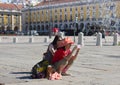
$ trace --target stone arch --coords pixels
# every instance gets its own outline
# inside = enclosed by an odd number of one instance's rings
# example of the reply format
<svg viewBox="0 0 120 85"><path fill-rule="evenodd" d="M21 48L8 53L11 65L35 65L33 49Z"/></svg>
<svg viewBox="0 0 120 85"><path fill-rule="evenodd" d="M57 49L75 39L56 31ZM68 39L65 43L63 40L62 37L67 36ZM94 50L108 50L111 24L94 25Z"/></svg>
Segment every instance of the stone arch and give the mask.
<svg viewBox="0 0 120 85"><path fill-rule="evenodd" d="M73 24L71 22L69 25L69 29L73 29Z"/></svg>
<svg viewBox="0 0 120 85"><path fill-rule="evenodd" d="M92 22L92 25L96 25L96 22Z"/></svg>
<svg viewBox="0 0 120 85"><path fill-rule="evenodd" d="M1 26L1 30L4 31L5 29L5 27L3 26Z"/></svg>
<svg viewBox="0 0 120 85"><path fill-rule="evenodd" d="M58 28L58 25L56 23L54 27L57 28Z"/></svg>
<svg viewBox="0 0 120 85"><path fill-rule="evenodd" d="M66 24L64 24L64 28L65 30L68 29L68 25Z"/></svg>
<svg viewBox="0 0 120 85"><path fill-rule="evenodd" d="M34 25L33 30L36 30L36 25Z"/></svg>
<svg viewBox="0 0 120 85"><path fill-rule="evenodd" d="M7 29L8 31L11 30L10 26L7 26Z"/></svg>
<svg viewBox="0 0 120 85"><path fill-rule="evenodd" d="M7 26L6 30L9 30L7 31L11 30L10 27L11 26Z"/></svg>
<svg viewBox="0 0 120 85"><path fill-rule="evenodd" d="M104 23L102 22L97 22L101 25Z"/></svg>
<svg viewBox="0 0 120 85"><path fill-rule="evenodd" d="M90 23L86 23L85 26L85 27L86 32L89 28L90 30L91 25L90 27Z"/></svg>
<svg viewBox="0 0 120 85"><path fill-rule="evenodd" d="M63 29L62 24L59 24L59 29L62 30Z"/></svg>
<svg viewBox="0 0 120 85"><path fill-rule="evenodd" d="M90 23L86 23L85 28L89 29L87 28L90 27Z"/></svg>
<svg viewBox="0 0 120 85"><path fill-rule="evenodd" d="M84 31L84 23L81 23L80 26L80 32Z"/></svg>
<svg viewBox="0 0 120 85"><path fill-rule="evenodd" d="M32 30L33 29L32 26L31 24L29 30Z"/></svg>
<svg viewBox="0 0 120 85"><path fill-rule="evenodd" d="M78 22L78 30L80 30L80 26Z"/></svg>
<svg viewBox="0 0 120 85"><path fill-rule="evenodd" d="M15 26L14 29L14 31L19 31L19 30L18 26Z"/></svg>
<svg viewBox="0 0 120 85"><path fill-rule="evenodd" d="M42 25L41 30L42 31L44 31L44 25Z"/></svg>
<svg viewBox="0 0 120 85"><path fill-rule="evenodd" d="M37 26L37 31L40 31L40 25Z"/></svg>
<svg viewBox="0 0 120 85"><path fill-rule="evenodd" d="M28 30L28 26L25 27L25 32L29 31Z"/></svg>
<svg viewBox="0 0 120 85"><path fill-rule="evenodd" d="M90 35L90 36L94 34L94 29L96 29L96 24L94 22L91 26L90 23L86 23L85 28L86 28L85 33L86 31L86 35Z"/></svg>
<svg viewBox="0 0 120 85"><path fill-rule="evenodd" d="M49 26L47 24L46 26L46 31L48 31L49 30Z"/></svg>

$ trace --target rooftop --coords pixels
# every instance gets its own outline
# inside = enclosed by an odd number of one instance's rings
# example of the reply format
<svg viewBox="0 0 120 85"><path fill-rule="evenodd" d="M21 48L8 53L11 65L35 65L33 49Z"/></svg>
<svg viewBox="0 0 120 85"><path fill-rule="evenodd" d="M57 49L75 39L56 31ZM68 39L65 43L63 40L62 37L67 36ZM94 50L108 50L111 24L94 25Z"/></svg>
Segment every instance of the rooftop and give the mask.
<svg viewBox="0 0 120 85"><path fill-rule="evenodd" d="M23 6L22 5L18 5L10 3L0 3L0 9L5 10L3 9L12 10L21 10Z"/></svg>
<svg viewBox="0 0 120 85"><path fill-rule="evenodd" d="M81 1L79 0L54 0L48 1L50 0L45 0L36 5L37 6L41 6L45 5L54 4L66 3L70 2Z"/></svg>

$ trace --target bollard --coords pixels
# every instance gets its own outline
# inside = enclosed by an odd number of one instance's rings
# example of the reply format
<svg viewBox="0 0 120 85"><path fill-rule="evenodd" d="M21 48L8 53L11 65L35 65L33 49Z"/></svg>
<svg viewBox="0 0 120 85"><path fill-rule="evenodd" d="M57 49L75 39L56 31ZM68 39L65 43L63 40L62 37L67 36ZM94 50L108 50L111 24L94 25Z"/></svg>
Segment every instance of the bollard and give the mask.
<svg viewBox="0 0 120 85"><path fill-rule="evenodd" d="M96 47L97 46L102 46L102 34L99 32L97 35Z"/></svg>
<svg viewBox="0 0 120 85"><path fill-rule="evenodd" d="M116 45L118 45L118 35L119 37L118 33L115 33L113 37L113 43L114 47Z"/></svg>
<svg viewBox="0 0 120 85"><path fill-rule="evenodd" d="M49 42L49 38L44 38L44 42L46 43Z"/></svg>
<svg viewBox="0 0 120 85"><path fill-rule="evenodd" d="M29 38L29 43L33 43L34 42L34 38L32 37Z"/></svg>
<svg viewBox="0 0 120 85"><path fill-rule="evenodd" d="M18 38L16 37L13 38L13 43L17 43L18 42Z"/></svg>
<svg viewBox="0 0 120 85"><path fill-rule="evenodd" d="M84 45L84 37L82 32L81 31L78 35L78 44L82 45L83 47Z"/></svg>

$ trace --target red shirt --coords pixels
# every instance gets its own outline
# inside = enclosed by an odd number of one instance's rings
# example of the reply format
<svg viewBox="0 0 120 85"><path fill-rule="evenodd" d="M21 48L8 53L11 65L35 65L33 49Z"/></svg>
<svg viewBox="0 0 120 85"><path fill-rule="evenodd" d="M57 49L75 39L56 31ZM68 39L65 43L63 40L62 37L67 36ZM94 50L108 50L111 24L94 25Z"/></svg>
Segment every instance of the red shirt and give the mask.
<svg viewBox="0 0 120 85"><path fill-rule="evenodd" d="M52 62L53 64L61 60L72 52L71 51L70 49L65 51L65 49L64 51L61 47L61 49L58 49L55 53L53 57Z"/></svg>

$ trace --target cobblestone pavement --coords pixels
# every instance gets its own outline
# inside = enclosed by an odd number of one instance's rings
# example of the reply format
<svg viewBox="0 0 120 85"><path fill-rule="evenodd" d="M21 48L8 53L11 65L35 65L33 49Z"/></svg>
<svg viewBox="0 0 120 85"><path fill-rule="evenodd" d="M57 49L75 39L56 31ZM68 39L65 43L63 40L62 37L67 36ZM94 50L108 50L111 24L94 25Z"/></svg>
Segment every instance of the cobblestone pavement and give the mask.
<svg viewBox="0 0 120 85"><path fill-rule="evenodd" d="M33 65L40 61L41 60L43 56L41 55L46 51L48 44L49 43L43 43L39 44L0 44L0 83L5 83L5 85L51 85L49 84L56 85L120 85L120 46L114 46L106 45L101 47L92 45L89 45L82 47L80 52L76 60L73 65L69 70L68 72L72 74L72 76L65 76L60 80L51 81L46 79L31 79L30 76L30 71Z"/></svg>

